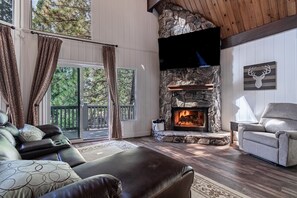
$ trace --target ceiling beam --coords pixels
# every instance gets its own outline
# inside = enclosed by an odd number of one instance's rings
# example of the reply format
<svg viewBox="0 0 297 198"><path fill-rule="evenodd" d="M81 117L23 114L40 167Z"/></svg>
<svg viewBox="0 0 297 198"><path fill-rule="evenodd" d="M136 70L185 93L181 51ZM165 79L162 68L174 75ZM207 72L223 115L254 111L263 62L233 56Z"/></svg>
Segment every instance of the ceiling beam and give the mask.
<svg viewBox="0 0 297 198"><path fill-rule="evenodd" d="M288 30L295 28L297 28L297 15L293 15L293 16L286 17L276 21L267 24L262 26L257 27L252 29L226 38L222 40L222 44L221 49L223 49L231 47L251 41L262 38L282 32Z"/></svg>
<svg viewBox="0 0 297 198"><path fill-rule="evenodd" d="M156 6L158 6L156 5L162 1L163 0L147 0L147 10L148 12L152 12L155 7Z"/></svg>

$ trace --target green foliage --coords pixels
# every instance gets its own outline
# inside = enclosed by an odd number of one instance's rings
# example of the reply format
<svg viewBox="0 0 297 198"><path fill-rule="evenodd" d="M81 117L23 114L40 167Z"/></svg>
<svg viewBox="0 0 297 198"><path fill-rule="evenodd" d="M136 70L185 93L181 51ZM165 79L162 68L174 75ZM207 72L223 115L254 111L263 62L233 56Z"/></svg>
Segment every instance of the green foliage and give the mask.
<svg viewBox="0 0 297 198"><path fill-rule="evenodd" d="M118 83L118 87L119 99L120 105L133 105L135 102L135 79L135 71L131 69L118 69L117 72Z"/></svg>
<svg viewBox="0 0 297 198"><path fill-rule="evenodd" d="M39 1L33 0L32 3L32 28L36 30L67 35L72 36L84 38L90 38L91 36L90 30L91 22L91 0L37 0Z"/></svg>
<svg viewBox="0 0 297 198"><path fill-rule="evenodd" d="M74 68L58 67L56 71L55 72L51 85L51 106L68 106L77 105L78 103L78 69Z"/></svg>
<svg viewBox="0 0 297 198"><path fill-rule="evenodd" d="M107 106L108 104L108 92L107 83L104 71L104 69L92 68L84 68L83 70L84 86L83 101L89 104L103 105Z"/></svg>
<svg viewBox="0 0 297 198"><path fill-rule="evenodd" d="M0 20L10 23L13 23L13 0L0 0Z"/></svg>
<svg viewBox="0 0 297 198"><path fill-rule="evenodd" d="M78 68L58 67L54 75L51 85L51 106L57 106L78 105ZM97 105L108 106L108 88L104 70L103 68L82 68L81 70L83 77L83 102L93 105ZM121 105L134 105L135 101L135 71L130 69L117 69L119 101Z"/></svg>

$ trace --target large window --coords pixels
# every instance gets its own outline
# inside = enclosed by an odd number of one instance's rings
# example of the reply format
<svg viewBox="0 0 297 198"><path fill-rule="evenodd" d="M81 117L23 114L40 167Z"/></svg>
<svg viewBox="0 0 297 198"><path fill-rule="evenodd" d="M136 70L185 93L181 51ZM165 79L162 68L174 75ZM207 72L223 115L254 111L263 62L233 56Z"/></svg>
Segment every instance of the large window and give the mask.
<svg viewBox="0 0 297 198"><path fill-rule="evenodd" d="M0 20L5 21L3 22L11 23L12 25L13 21L13 9L14 11L13 6L14 8L13 3L15 1L11 0L0 0Z"/></svg>
<svg viewBox="0 0 297 198"><path fill-rule="evenodd" d="M83 38L91 38L91 31L90 33L91 25L91 0L32 0L32 15L31 28L35 30L66 35L71 36Z"/></svg>

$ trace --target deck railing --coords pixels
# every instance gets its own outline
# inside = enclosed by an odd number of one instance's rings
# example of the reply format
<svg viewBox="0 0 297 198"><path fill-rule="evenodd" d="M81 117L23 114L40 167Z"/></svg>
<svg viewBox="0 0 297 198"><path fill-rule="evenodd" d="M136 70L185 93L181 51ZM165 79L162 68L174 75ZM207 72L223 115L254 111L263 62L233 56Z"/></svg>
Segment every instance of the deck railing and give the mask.
<svg viewBox="0 0 297 198"><path fill-rule="evenodd" d="M92 105L85 103L83 106L81 113L82 113L82 126L84 130L97 130L104 129L108 128L108 106ZM57 125L63 129L69 131L74 130L78 130L79 126L79 118L80 110L78 106L51 106L51 122L56 125ZM120 112L121 120L130 120L135 118L135 112L134 105L121 105L120 108Z"/></svg>

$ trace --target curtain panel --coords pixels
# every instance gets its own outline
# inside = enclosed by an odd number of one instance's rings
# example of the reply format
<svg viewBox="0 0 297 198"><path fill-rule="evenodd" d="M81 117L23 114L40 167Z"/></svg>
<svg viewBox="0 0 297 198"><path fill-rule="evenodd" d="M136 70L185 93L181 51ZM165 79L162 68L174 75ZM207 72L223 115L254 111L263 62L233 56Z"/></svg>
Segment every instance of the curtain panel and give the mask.
<svg viewBox="0 0 297 198"><path fill-rule="evenodd" d="M115 47L105 46L103 46L103 60L104 68L107 79L108 86L109 88L109 92L111 100L111 109L110 111L111 115L111 119L109 123L109 135L111 139L122 139L122 133L120 117L120 107L118 99L117 85L116 72L115 51Z"/></svg>
<svg viewBox="0 0 297 198"><path fill-rule="evenodd" d="M43 36L38 35L38 54L35 67L34 75L32 83L30 97L28 113L27 120L28 123L34 125L39 125L39 105L47 91L49 87L56 69L59 55L62 43L62 40L56 38Z"/></svg>
<svg viewBox="0 0 297 198"><path fill-rule="evenodd" d="M0 91L6 104L8 108L7 111L9 115L11 122L19 128L22 128L24 125L24 113L21 92L19 76L17 66L15 51L10 27L0 25Z"/></svg>

